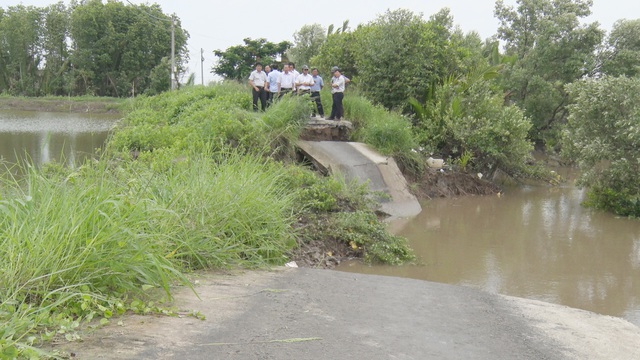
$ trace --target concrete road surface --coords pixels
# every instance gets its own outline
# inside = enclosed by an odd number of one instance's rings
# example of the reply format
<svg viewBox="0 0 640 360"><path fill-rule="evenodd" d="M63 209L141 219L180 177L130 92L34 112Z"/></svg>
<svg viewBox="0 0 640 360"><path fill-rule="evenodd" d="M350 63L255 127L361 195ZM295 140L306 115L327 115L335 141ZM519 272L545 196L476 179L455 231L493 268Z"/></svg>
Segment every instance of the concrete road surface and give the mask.
<svg viewBox="0 0 640 360"><path fill-rule="evenodd" d="M200 300L188 289L178 289L176 303L183 317L127 316L85 337L85 341L56 347L60 351L72 352L75 359L361 359L582 359L640 359L640 329L624 320L551 304L491 294L474 289L409 279L348 273L314 269L279 269L272 271L247 272L237 275L203 274L197 279ZM207 317L204 321L187 315L196 309Z"/></svg>

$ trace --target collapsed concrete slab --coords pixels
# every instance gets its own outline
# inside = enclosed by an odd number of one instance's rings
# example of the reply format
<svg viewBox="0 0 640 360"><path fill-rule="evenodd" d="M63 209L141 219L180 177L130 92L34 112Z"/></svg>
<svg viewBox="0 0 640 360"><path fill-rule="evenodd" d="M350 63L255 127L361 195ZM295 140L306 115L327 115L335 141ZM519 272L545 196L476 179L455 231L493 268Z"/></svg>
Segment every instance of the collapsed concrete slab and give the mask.
<svg viewBox="0 0 640 360"><path fill-rule="evenodd" d="M417 215L422 209L416 197L409 191L407 182L393 158L381 155L364 143L350 142L318 141L299 141L298 146L304 155L322 172L335 175L342 176L348 181L356 180L362 183L368 183L370 190L382 194L378 199L381 205L381 210L393 217L409 217Z"/></svg>

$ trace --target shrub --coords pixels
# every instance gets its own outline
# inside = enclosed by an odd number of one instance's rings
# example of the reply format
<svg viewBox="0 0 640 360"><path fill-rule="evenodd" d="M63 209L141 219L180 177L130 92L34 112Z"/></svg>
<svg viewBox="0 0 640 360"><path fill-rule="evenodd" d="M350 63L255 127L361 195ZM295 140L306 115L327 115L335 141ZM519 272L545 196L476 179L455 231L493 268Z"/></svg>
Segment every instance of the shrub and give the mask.
<svg viewBox="0 0 640 360"><path fill-rule="evenodd" d="M573 104L569 107L570 113L566 131L564 135L565 152L567 156L577 160L583 172L578 184L589 187L590 196L587 204L623 215L640 216L639 206L640 198L640 181L636 178L640 170L640 97L640 78L611 77L578 81L566 87L573 100Z"/></svg>
<svg viewBox="0 0 640 360"><path fill-rule="evenodd" d="M473 72L461 77L449 79L437 87L424 106L412 99L412 104L417 113L416 129L421 146L445 156L458 158L469 152L473 157L473 163L478 170L484 171L499 168L513 175L527 171L527 165L533 146L526 136L532 124L516 106L505 106L502 97L493 92L488 78L493 70L489 69L485 72Z"/></svg>

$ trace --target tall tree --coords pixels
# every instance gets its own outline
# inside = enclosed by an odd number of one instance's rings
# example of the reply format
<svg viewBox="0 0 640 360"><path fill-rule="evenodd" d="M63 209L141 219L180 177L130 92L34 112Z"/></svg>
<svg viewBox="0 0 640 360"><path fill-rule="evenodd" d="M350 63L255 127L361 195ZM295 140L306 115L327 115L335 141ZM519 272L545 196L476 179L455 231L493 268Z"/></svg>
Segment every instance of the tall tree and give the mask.
<svg viewBox="0 0 640 360"><path fill-rule="evenodd" d="M38 79L38 71L42 61L41 46L41 9L31 6L17 5L19 6L8 7L4 14L0 23L0 47L5 65L3 78L9 92L13 94L31 96L38 95L40 91L40 83Z"/></svg>
<svg viewBox="0 0 640 360"><path fill-rule="evenodd" d="M466 43L452 34L453 20L447 8L426 19L407 10L389 11L367 24L360 26L352 32L343 32L329 35L318 56L313 59L314 63L319 64L322 70L328 70L330 66L337 65L343 67L362 92L376 102L388 108L408 109L408 99L413 97L423 101L428 88L435 82L461 69L465 64L460 59L470 54L460 50Z"/></svg>
<svg viewBox="0 0 640 360"><path fill-rule="evenodd" d="M633 20L620 20L615 23L611 32L606 41L606 47L602 54L602 72L609 75L614 76L625 75L631 77L640 76L640 18Z"/></svg>
<svg viewBox="0 0 640 360"><path fill-rule="evenodd" d="M171 55L171 18L163 13L158 5L127 6L119 2L111 1L104 4L99 0L90 0L75 8L71 17L71 32L74 42L73 59L75 83L77 91L110 96L128 96L143 92L150 83L149 77L153 68L159 64L163 58ZM176 56L179 62L186 58L186 42L189 34L181 29L179 20L176 25Z"/></svg>
<svg viewBox="0 0 640 360"><path fill-rule="evenodd" d="M306 25L302 26L298 31L294 33L294 46L288 50L287 54L290 60L300 65L305 64L310 65L310 60L313 56L317 55L326 38L326 31L322 25L315 23L317 24Z"/></svg>
<svg viewBox="0 0 640 360"><path fill-rule="evenodd" d="M532 138L540 142L554 140L557 136L555 125L566 122L567 114L566 106L569 99L564 86L592 72L595 65L595 51L605 35L596 23L581 25L579 20L590 15L592 0L517 0L517 7L506 6L502 0L497 0L494 14L500 22L498 38L503 40L507 56L516 56L517 60L513 65L507 66L503 84L509 99L524 108L534 125L530 134Z"/></svg>
<svg viewBox="0 0 640 360"><path fill-rule="evenodd" d="M43 55L45 59L45 65L42 77L43 93L51 95L64 95L65 91L64 74L68 71L69 63L69 50L68 46L69 36L69 12L64 3L60 2L44 8L43 17L44 24L42 37Z"/></svg>
<svg viewBox="0 0 640 360"><path fill-rule="evenodd" d="M243 39L244 45L238 45L230 47L224 51L215 49L214 53L219 59L218 63L212 68L212 73L214 73L228 79L241 80L248 78L256 62L270 63L283 56L288 49L293 45L289 42L285 41L278 43L269 42L263 38L256 39L247 38Z"/></svg>

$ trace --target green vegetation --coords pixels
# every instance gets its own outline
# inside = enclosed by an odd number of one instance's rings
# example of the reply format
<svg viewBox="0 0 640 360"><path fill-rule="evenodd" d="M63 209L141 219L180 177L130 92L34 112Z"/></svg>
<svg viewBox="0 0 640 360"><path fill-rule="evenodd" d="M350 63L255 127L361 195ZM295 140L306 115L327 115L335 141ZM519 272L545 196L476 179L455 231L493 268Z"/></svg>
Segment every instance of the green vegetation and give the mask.
<svg viewBox="0 0 640 360"><path fill-rule="evenodd" d="M257 39L243 38L244 45L238 45L230 47L224 51L220 50L213 51L219 59L218 63L213 67L212 72L225 78L231 80L246 81L258 61L260 61L265 65L272 64L276 58L280 57L291 47L291 43L287 41L283 41L278 44L270 42L263 38Z"/></svg>
<svg viewBox="0 0 640 360"><path fill-rule="evenodd" d="M61 2L44 7L18 5L0 9L0 93L27 96L58 95L74 96L83 95L126 97L146 93L155 93L170 89L170 67L167 54L171 54L171 17L163 13L159 5L136 5L115 1L90 0L78 2L74 1L68 6ZM179 19L176 19L175 33L177 70L175 80L178 81L186 57L188 33L182 29Z"/></svg>
<svg viewBox="0 0 640 360"><path fill-rule="evenodd" d="M640 91L640 78L612 77L585 80L571 84L567 89L574 101L570 109L569 123L565 135L565 152L569 157L577 160L583 172L579 184L589 187L589 196L588 205L614 212L619 215L640 217L640 182L637 177L640 172Z"/></svg>
<svg viewBox="0 0 640 360"><path fill-rule="evenodd" d="M570 0L518 0L516 7L504 5L503 1L497 1L495 14L500 23L498 38L503 41L506 49L505 55L515 57L516 61L506 66L505 76L501 78L502 87L508 98L523 109L533 124L530 133L531 140L554 147L559 139L559 133L568 116L567 107L569 99L564 86L585 76L597 72L596 51L604 37L604 31L599 28L598 23L583 24L579 22L591 14L592 1Z"/></svg>
<svg viewBox="0 0 640 360"><path fill-rule="evenodd" d="M526 135L532 125L517 106L504 106L502 97L493 90L490 80L498 76L498 67L489 67L470 72L457 78L451 78L435 89L434 93L430 94L427 103L423 105L413 98L411 102L417 114L416 127L421 144L431 152L440 153L454 158L467 167L469 154L473 154L475 168L493 170L498 168L513 175L527 173L527 161L531 155L533 147Z"/></svg>
<svg viewBox="0 0 640 360"><path fill-rule="evenodd" d="M338 178L326 178L291 162L293 145L299 133L302 119L310 115L308 98L287 97L263 113L252 113L249 92L240 84L226 83L210 87L195 87L151 97L142 97L129 104L128 115L114 134L101 158L74 169L53 165L40 170L30 167L22 180L5 176L0 184L0 269L0 358L39 356L37 344L55 337L77 338L76 330L81 323L100 318L102 323L125 311L166 313L158 301L171 296L171 285L179 283L190 285L186 275L192 270L234 267L251 267L285 263L291 250L315 239L333 239L360 253L366 261L396 264L414 260L405 240L388 234L373 212L372 202L365 185L349 184Z"/></svg>

